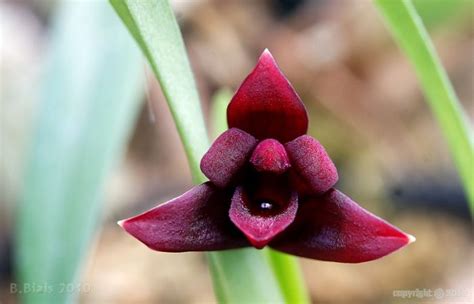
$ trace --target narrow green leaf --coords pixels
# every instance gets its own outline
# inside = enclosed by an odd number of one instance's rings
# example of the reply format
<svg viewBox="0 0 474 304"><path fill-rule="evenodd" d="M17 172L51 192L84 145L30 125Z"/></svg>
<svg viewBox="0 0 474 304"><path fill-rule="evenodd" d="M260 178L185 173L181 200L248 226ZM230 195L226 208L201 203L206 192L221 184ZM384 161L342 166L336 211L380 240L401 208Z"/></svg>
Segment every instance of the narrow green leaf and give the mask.
<svg viewBox="0 0 474 304"><path fill-rule="evenodd" d="M237 304L246 303L270 304L285 303L284 299L274 275L267 262L261 252L253 248L243 248L245 249L232 250L220 252L212 252L208 254L208 258L213 279L213 284L217 299L219 303L233 303ZM294 302L285 302L289 304Z"/></svg>
<svg viewBox="0 0 474 304"><path fill-rule="evenodd" d="M212 99L213 103L212 103L210 111L211 133L211 137L213 140L217 138L223 132L228 129L227 120L227 108L230 101L232 97L232 92L228 89L221 89L214 95Z"/></svg>
<svg viewBox="0 0 474 304"><path fill-rule="evenodd" d="M182 140L193 175L193 179L196 184L204 178L199 167L200 159L207 149L209 145L198 94L196 88L195 83L179 28L168 2L163 0L110 0L112 5L139 45L149 62L160 84L169 106L180 136Z"/></svg>
<svg viewBox="0 0 474 304"><path fill-rule="evenodd" d="M422 19L424 24L429 30L435 28L443 26L444 27L449 26L453 23L463 22L463 20L468 19L474 8L474 2L466 0L414 0L413 4L416 10Z"/></svg>
<svg viewBox="0 0 474 304"><path fill-rule="evenodd" d="M376 0L375 2L385 21L400 46L414 67L427 101L433 112L446 139L454 161L467 194L472 216L474 214L474 137L471 127L454 91L445 71L442 66L427 32L411 1L407 0L394 1L390 0Z"/></svg>
<svg viewBox="0 0 474 304"><path fill-rule="evenodd" d="M16 268L20 291L24 288L42 286L45 291L25 292L21 293L22 303L66 303L74 301L77 294L67 289L68 285L76 288L82 263L87 254L92 237L97 230L103 194L103 184L121 155L137 115L143 90L141 56L138 50L107 3L67 1L60 5L54 19L49 60L45 69L37 122L25 175L23 192L17 215Z"/></svg>
<svg viewBox="0 0 474 304"><path fill-rule="evenodd" d="M269 262L274 272L283 294L286 303L297 303L299 304L310 303L310 301L301 269L296 258L290 255L284 254L271 249L265 249L264 251Z"/></svg>

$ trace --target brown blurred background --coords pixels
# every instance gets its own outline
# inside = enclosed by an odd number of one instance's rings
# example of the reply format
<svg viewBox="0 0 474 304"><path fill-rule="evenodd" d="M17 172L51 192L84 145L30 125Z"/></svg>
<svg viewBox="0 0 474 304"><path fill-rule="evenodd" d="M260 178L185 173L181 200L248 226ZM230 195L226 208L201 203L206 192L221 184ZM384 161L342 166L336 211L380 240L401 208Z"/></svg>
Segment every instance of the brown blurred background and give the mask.
<svg viewBox="0 0 474 304"><path fill-rule="evenodd" d="M472 303L473 266L472 224L464 195L440 131L424 100L412 68L396 46L370 0L312 1L307 0L229 1L182 0L173 2L198 84L205 113L209 112L212 96L220 87L236 88L252 68L264 48L269 49L306 104L310 114L310 133L321 141L337 165L340 175L339 187L363 206L417 237L417 243L378 261L356 265L331 263L300 259L314 303L408 303L429 301L439 303ZM82 303L215 303L204 254L199 253L172 254L152 252L121 231L115 222L177 195L192 185L183 150L159 87L151 72L144 68L148 79L144 105L125 158L108 183L103 228L89 257L82 282L91 288L80 295ZM0 264L3 279L0 301L15 302L14 296L8 293L8 283L11 279L11 216L17 199L23 152L28 139L30 116L34 113L36 98L29 93L39 82L39 70L48 40L49 19L54 7L54 1L0 1L1 36L1 123L2 153L0 190L2 194L0 212L7 216L0 224L0 245L3 249ZM474 114L473 98L474 56L474 17L472 1L424 0L415 2L429 29L443 63L472 122ZM463 296L443 299L403 299L393 296L393 290L413 290L418 289L458 290Z"/></svg>

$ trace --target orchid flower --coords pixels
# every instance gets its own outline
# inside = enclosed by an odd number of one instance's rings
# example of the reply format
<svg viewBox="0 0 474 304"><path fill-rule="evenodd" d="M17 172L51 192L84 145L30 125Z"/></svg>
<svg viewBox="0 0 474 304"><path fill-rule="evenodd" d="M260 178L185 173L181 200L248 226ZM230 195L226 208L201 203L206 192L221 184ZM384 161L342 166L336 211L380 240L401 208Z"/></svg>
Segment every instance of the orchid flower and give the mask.
<svg viewBox="0 0 474 304"><path fill-rule="evenodd" d="M414 238L364 209L343 193L333 188L339 178L336 167L322 145L316 139L307 135L308 119L306 109L294 89L278 67L269 51L265 49L253 71L249 74L233 97L227 109L227 119L229 128L216 139L201 161L201 170L210 180L193 188L182 195L141 214L119 222L126 231L153 250L171 252L223 250L251 246L259 249L268 246L276 250L298 256L320 260L353 263L369 261L382 257L412 242Z"/></svg>

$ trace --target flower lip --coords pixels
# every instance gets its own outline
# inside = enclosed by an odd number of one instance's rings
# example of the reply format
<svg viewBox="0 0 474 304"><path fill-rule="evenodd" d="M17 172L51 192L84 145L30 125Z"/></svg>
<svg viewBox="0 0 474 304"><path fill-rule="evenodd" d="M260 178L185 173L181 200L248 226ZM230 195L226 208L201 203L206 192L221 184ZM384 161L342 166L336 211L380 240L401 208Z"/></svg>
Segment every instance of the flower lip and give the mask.
<svg viewBox="0 0 474 304"><path fill-rule="evenodd" d="M235 127L243 130L251 134L258 139L273 138L278 140L283 143L287 142L307 132L308 124L308 118L306 110L298 95L279 68L269 51L265 50L262 54L256 66L243 82L233 97L227 109L227 117L229 128Z"/></svg>
<svg viewBox="0 0 474 304"><path fill-rule="evenodd" d="M231 221L242 231L253 246L259 249L264 247L277 235L288 227L294 220L298 206L298 195L290 189L284 186L285 177L277 177L271 181L265 180L257 186L254 184L244 187L238 186L232 198L229 214Z"/></svg>

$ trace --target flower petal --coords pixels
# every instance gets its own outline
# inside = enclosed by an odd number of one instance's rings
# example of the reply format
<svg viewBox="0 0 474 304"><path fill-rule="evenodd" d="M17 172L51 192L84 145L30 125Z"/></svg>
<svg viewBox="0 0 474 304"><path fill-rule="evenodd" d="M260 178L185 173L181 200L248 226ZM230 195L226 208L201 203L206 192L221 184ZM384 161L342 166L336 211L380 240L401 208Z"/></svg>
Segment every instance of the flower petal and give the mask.
<svg viewBox="0 0 474 304"><path fill-rule="evenodd" d="M229 127L235 127L244 130L259 139L274 138L282 142L286 142L306 133L308 126L308 117L304 106L296 92L286 78L282 73L269 51L265 50L261 56L254 70L249 74L235 94L230 103L227 110L227 118Z"/></svg>
<svg viewBox="0 0 474 304"><path fill-rule="evenodd" d="M152 249L167 252L200 251L220 250L248 246L248 242L229 220L228 215L230 196L223 193L208 182L195 187L182 195L168 202L158 206L144 213L120 222L121 226L130 234Z"/></svg>
<svg viewBox="0 0 474 304"><path fill-rule="evenodd" d="M234 128L232 128L221 134L214 142L210 148L203 157L200 164L201 170L214 184L220 187L225 187L230 183L238 172L247 161L253 149L257 143L257 140L249 134L241 130Z"/></svg>
<svg viewBox="0 0 474 304"><path fill-rule="evenodd" d="M299 193L306 194L317 194L324 193L333 186L334 186L338 179L338 174L334 164L322 145L317 140L312 137L307 135L303 135L290 142L285 145L292 167L292 182Z"/></svg>
<svg viewBox="0 0 474 304"><path fill-rule="evenodd" d="M266 196L261 198L259 196L249 197L242 187L237 187L231 202L231 207L229 213L230 218L235 225L244 233L252 245L257 248L262 248L276 236L292 223L296 215L298 204L297 193L292 193L290 197L288 198L289 202L277 202L280 198Z"/></svg>
<svg viewBox="0 0 474 304"><path fill-rule="evenodd" d="M271 243L271 247L284 252L303 257L321 260L351 263L358 263L373 260L384 256L412 242L414 238L364 209L342 193L332 188L323 196L304 203L300 208L294 224L283 234L278 239Z"/></svg>
<svg viewBox="0 0 474 304"><path fill-rule="evenodd" d="M250 161L256 170L260 172L270 172L280 174L286 171L290 167L290 163L285 149L283 145L274 139L265 139L258 144L254 150L250 159Z"/></svg>

